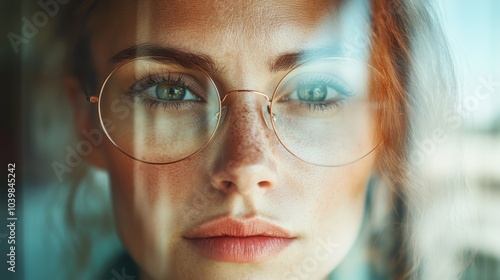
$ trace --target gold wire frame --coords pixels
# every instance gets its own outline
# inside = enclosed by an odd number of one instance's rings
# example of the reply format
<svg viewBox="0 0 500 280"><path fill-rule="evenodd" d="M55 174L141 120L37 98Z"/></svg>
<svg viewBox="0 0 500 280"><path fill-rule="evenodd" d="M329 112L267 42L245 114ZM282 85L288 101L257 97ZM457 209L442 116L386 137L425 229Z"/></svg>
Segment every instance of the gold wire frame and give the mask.
<svg viewBox="0 0 500 280"><path fill-rule="evenodd" d="M144 56L128 60L121 63L110 72L102 84L98 95L88 96L87 99L90 103L97 104L100 125L106 136L114 146L124 154L130 158L140 162L155 165L163 165L176 163L189 158L197 154L201 151L211 142L217 131L221 122L222 116L222 112L224 108L222 104L230 94L237 93L254 93L265 98L267 103L266 107L274 134L282 147L299 160L316 166L327 167L339 167L352 164L368 156L380 146L383 140L381 140L370 150L364 155L352 161L345 163L333 165L318 164L302 159L290 150L283 142L275 125L275 118L273 112L273 102L278 90L281 85L291 72L309 62L302 63L290 69L280 80L274 90L271 98L265 93L255 90L246 90L242 89L238 90L233 90L226 93L222 99L219 90L210 75L202 68L193 64L193 67L202 72L208 79L215 90L218 97L219 112L213 117L218 118L214 129L210 136L202 146L192 153L178 160L166 162L154 162L140 159L123 150L111 137L105 127L102 116L101 106L101 97L108 81L113 74L124 65L136 60L147 60L145 59L160 60L165 59L164 57L154 56ZM340 57L326 57L320 60L336 59L334 60L356 61L352 59ZM382 77L379 71L367 63L367 66L377 73Z"/></svg>

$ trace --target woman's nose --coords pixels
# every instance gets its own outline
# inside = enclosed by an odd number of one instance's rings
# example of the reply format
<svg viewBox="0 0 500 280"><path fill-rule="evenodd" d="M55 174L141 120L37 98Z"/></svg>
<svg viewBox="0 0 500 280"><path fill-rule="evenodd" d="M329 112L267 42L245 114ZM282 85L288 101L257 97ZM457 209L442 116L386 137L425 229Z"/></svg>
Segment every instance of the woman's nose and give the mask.
<svg viewBox="0 0 500 280"><path fill-rule="evenodd" d="M225 103L227 110L224 118L215 140L219 142L217 157L211 176L211 182L214 187L226 193L238 192L242 194L247 194L254 191L264 192L274 187L277 183L275 149L277 142L273 132L266 124L262 111L265 101L263 97L251 92L239 92L231 94L226 98Z"/></svg>

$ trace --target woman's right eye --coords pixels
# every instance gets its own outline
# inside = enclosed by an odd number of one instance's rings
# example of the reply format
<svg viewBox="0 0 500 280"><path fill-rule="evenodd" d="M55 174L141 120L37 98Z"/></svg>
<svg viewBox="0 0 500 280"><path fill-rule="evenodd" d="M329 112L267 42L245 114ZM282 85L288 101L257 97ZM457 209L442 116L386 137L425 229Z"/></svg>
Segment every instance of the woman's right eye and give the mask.
<svg viewBox="0 0 500 280"><path fill-rule="evenodd" d="M187 87L183 85L173 84L159 84L150 87L144 91L148 96L163 101L201 101L201 98L191 92Z"/></svg>
<svg viewBox="0 0 500 280"><path fill-rule="evenodd" d="M203 93L205 92L194 77L183 73L160 72L158 73L151 73L142 78L139 78L130 89L129 93L131 98L136 102L148 105L154 109L158 106L162 106L165 108L170 108L167 106L174 106L174 108L181 108L178 106L183 106L190 102L199 102L203 101Z"/></svg>
<svg viewBox="0 0 500 280"><path fill-rule="evenodd" d="M163 100L183 100L186 94L186 88L183 86L174 85L170 84L160 84L162 85L157 85L155 88L155 92L156 98Z"/></svg>

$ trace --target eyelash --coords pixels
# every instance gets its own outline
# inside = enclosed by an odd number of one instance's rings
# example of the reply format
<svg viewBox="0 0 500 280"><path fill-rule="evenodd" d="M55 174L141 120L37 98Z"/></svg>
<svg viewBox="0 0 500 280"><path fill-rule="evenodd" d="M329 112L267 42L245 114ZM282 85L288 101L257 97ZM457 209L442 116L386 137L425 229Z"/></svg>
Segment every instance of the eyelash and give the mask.
<svg viewBox="0 0 500 280"><path fill-rule="evenodd" d="M346 102L353 94L351 90L343 83L331 77L326 77L318 75L299 82L295 87L295 91L302 86L317 84L321 84L333 89L339 93L342 96L333 100L326 100L322 102L310 102L298 100L299 106L307 106L309 110L313 111L317 110L321 111L337 109L342 109ZM169 72L162 72L158 73L150 73L145 75L141 78L136 79L136 81L129 89L128 94L133 100L146 90L152 87L163 84L175 84L184 87L196 96L201 99L201 97L194 93L196 86L186 82L182 73L174 76ZM159 106L161 106L165 109L174 109L179 110L185 108L185 106L192 106L193 102L181 101L172 101L164 102L148 97L146 97L139 100L142 105L146 105L151 108L155 109ZM283 101L288 101L288 98L283 98Z"/></svg>
<svg viewBox="0 0 500 280"><path fill-rule="evenodd" d="M302 86L314 84L321 84L333 89L339 93L342 97L332 100L326 100L322 102L310 102L298 100L300 106L307 106L309 110L316 111L314 110L323 111L337 109L342 109L346 101L354 94L345 84L338 80L330 77L326 78L327 77L316 76L318 77L312 77L305 81L300 81L295 88L295 91Z"/></svg>
<svg viewBox="0 0 500 280"><path fill-rule="evenodd" d="M319 76L309 78L307 81L303 81L299 82L298 87L305 85L314 84L322 84L332 88L339 92L341 94L346 96L350 96L352 94L350 89L343 83L337 79L336 79L329 77L320 76L318 75Z"/></svg>
<svg viewBox="0 0 500 280"><path fill-rule="evenodd" d="M175 84L184 87L201 100L203 99L195 93L197 87L183 79L184 75L181 73L174 76L170 72L162 71L158 73L149 73L140 78L136 78L135 82L129 89L127 93L132 100L138 97L146 90L152 87L164 84ZM186 106L193 106L192 102L198 102L193 100L185 101L171 101L165 102L149 97L140 97L140 102L142 105L146 105L153 109L154 109L161 105L164 109L174 109L179 110Z"/></svg>

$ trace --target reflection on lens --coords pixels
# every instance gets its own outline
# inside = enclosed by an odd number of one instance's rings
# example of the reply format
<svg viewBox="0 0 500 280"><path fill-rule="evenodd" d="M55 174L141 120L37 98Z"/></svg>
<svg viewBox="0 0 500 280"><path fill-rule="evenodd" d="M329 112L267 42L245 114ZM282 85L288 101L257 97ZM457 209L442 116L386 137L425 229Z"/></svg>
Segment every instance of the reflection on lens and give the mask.
<svg viewBox="0 0 500 280"><path fill-rule="evenodd" d="M218 94L212 80L200 69L183 67L172 63L153 58L140 58L124 64L113 71L104 85L101 94L99 107L101 118L111 121L113 129L104 129L112 142L122 151L133 158L150 163L168 163L178 161L188 157L203 148L213 135L218 123L217 115L220 105Z"/></svg>
<svg viewBox="0 0 500 280"><path fill-rule="evenodd" d="M351 163L369 154L376 146L374 123L378 106L373 106L369 92L369 84L373 81L380 78L378 72L366 64L347 59L330 58L300 66L288 74L280 83L274 94L271 109L273 116L273 126L280 141L292 154L305 161L316 165L327 166L338 166Z"/></svg>
<svg viewBox="0 0 500 280"><path fill-rule="evenodd" d="M132 158L145 162L162 164L180 161L200 151L212 138L220 120L221 101L213 81L203 70L196 67L185 67L157 57L147 57L132 60L116 68L108 77L102 88L99 100L99 113L104 130L114 145ZM369 65L354 60L338 58L327 58L301 65L287 74L278 85L271 99L270 111L273 128L279 140L288 151L303 161L320 166L339 166L355 162L370 153L378 145L374 127L377 111L384 107L374 103L370 97L370 84L381 80L380 74Z"/></svg>

